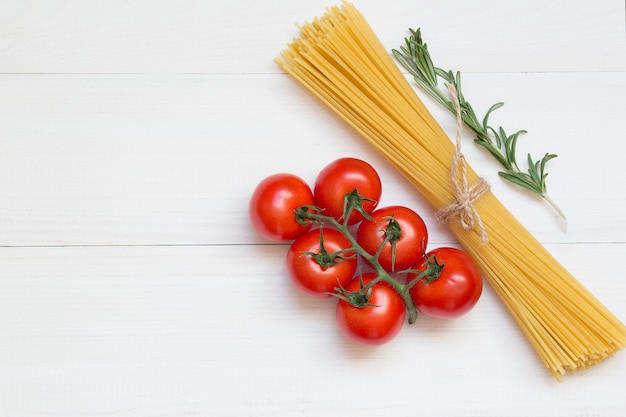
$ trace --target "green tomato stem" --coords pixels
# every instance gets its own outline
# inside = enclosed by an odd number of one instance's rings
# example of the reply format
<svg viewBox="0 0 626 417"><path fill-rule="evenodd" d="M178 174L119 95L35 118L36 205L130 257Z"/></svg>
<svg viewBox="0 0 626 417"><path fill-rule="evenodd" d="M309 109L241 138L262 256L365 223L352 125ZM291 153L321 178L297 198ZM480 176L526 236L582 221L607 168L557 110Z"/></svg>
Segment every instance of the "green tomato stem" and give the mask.
<svg viewBox="0 0 626 417"><path fill-rule="evenodd" d="M352 246L350 250L355 252L368 261L377 273L377 277L361 288L361 293L365 294L371 288L377 283L383 281L390 285L400 295L404 302L407 310L409 324L415 323L418 315L418 310L410 295L409 290L417 280L421 279L422 273L416 279L405 285L394 278L380 265L378 258L380 251L373 255L364 250L358 243L350 231L347 224L345 217L341 223L329 216L322 215L318 213L306 212L303 216L311 220L319 222L325 222L333 226L339 231L348 239ZM346 214L351 213L348 207Z"/></svg>

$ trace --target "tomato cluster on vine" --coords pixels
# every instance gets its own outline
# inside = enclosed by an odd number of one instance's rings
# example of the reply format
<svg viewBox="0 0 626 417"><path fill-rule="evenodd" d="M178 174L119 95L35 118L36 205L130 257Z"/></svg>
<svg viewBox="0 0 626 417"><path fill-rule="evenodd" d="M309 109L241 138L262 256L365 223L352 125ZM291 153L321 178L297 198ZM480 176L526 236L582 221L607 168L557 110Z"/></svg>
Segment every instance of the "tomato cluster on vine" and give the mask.
<svg viewBox="0 0 626 417"><path fill-rule="evenodd" d="M315 298L336 298L336 320L341 332L353 341L366 345L379 345L394 339L406 320L412 324L420 313L433 317L446 319L458 317L472 309L481 296L483 284L481 271L467 252L453 247L428 248L428 229L422 217L410 208L399 205L378 207L382 192L381 180L376 170L365 161L355 158L341 158L332 162L320 171L312 188L300 177L287 173L275 174L261 181L254 190L249 205L249 215L254 228L267 239L278 242L290 242L285 263L290 280L299 290Z"/></svg>

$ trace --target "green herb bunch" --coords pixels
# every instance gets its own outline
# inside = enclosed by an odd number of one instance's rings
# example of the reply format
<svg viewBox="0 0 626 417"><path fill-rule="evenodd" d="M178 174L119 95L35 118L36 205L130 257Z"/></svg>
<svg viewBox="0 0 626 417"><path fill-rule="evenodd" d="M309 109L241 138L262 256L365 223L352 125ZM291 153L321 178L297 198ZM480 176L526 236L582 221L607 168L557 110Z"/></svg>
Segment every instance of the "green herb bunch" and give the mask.
<svg viewBox="0 0 626 417"><path fill-rule="evenodd" d="M446 85L451 83L456 89L461 110L461 116L464 123L476 134L475 143L485 148L506 169L497 173L504 179L535 193L548 202L561 218L565 220L565 214L547 194L546 177L546 164L558 155L547 152L540 160L533 159L531 155L527 155L528 171L524 172L520 169L517 161L516 150L517 142L520 135L527 132L523 129L509 135L502 127L495 128L489 125L489 118L493 112L504 105L501 101L491 106L483 118L479 120L474 110L462 93L460 72L453 73L434 66L426 44L422 38L420 29L415 30L410 29L411 36L405 39L405 45L398 50L391 51L400 64L413 76L416 83L434 100L454 114L456 114L456 109L453 102L449 97L448 89L439 88L438 79L442 79Z"/></svg>

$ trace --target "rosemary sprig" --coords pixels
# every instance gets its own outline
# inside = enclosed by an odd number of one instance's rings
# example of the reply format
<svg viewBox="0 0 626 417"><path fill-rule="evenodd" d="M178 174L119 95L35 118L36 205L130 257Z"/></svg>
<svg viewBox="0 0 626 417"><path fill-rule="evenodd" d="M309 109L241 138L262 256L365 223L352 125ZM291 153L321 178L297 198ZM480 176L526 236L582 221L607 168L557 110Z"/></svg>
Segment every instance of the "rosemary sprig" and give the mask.
<svg viewBox="0 0 626 417"><path fill-rule="evenodd" d="M452 113L456 114L454 103L449 98L447 89L440 88L437 79L441 78L445 84L452 84L457 92L463 121L476 135L475 142L486 149L507 170L497 173L504 179L535 193L548 202L561 218L565 220L565 214L547 194L546 177L546 163L556 157L556 154L547 153L539 160L535 161L529 153L527 157L528 172L522 172L517 164L516 147L519 136L527 131L520 130L512 134L508 135L502 127L496 128L489 125L489 118L493 112L504 105L501 101L491 106L481 121L477 117L475 111L462 93L460 72L453 73L434 66L428 49L421 36L421 29L416 30L410 29L411 36L405 39L405 45L398 50L391 51L400 64L413 76L416 83L430 96L437 102Z"/></svg>

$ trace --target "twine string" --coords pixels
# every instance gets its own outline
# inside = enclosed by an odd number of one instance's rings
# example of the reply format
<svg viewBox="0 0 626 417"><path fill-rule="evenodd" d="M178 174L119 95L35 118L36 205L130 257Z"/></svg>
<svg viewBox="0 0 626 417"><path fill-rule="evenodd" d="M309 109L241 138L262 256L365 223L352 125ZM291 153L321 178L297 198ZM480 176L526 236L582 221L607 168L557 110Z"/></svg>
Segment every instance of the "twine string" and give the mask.
<svg viewBox="0 0 626 417"><path fill-rule="evenodd" d="M490 190L489 184L482 178L470 185L467 178L467 165L465 157L461 151L461 134L463 123L460 105L456 88L451 83L447 86L450 93L456 112L457 126L455 151L453 157L451 169L451 177L455 199L453 203L437 211L436 218L443 223L448 223L458 217L461 225L465 230L473 230L477 225L481 233L481 242L485 245L488 241L488 237L480 215L473 204L482 196Z"/></svg>

